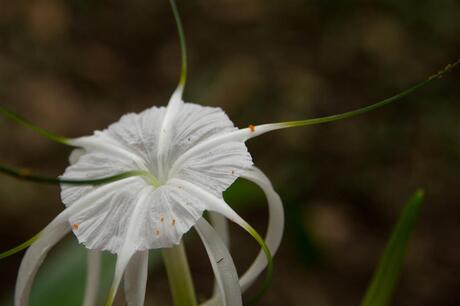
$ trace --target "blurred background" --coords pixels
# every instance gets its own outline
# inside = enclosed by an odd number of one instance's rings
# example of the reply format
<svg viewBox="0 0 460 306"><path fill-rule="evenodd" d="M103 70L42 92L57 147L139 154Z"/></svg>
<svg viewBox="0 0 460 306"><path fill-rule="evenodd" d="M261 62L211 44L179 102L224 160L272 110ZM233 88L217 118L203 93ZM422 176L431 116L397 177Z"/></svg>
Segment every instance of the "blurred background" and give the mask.
<svg viewBox="0 0 460 306"><path fill-rule="evenodd" d="M250 141L248 145L256 163L270 178L284 200L286 219L285 237L276 259L273 285L259 305L358 305L403 204L418 186L426 189L427 197L409 248L406 262L393 305L460 305L460 245L457 240L460 229L460 121L460 73L458 69L396 104L355 119L324 125L278 131ZM222 107L237 126L316 117L351 110L390 96L426 78L460 56L460 2L452 0L432 1L371 1L177 0L186 31L189 53L189 78L185 95L187 101ZM115 121L123 114L166 104L177 83L180 66L178 38L168 1L148 0L76 1L42 0L16 1L0 0L0 103L47 129L66 136L86 135ZM62 210L58 187L37 185L0 176L0 250L6 250L34 235ZM81 305L85 272L84 251L71 236L53 250L40 271L33 291L31 306ZM67 165L69 149L50 142L25 129L0 117L0 161L9 165L24 166L49 175L60 175ZM255 186L239 180L225 195L230 204L263 234L266 226L267 212L264 196ZM211 293L213 278L208 259L195 233L189 233L187 247L199 298L204 301ZM158 253L152 252L146 305L171 305L166 275ZM245 270L257 253L257 244L236 226L232 226L233 254L240 273ZM0 261L0 305L11 305L17 271L22 254ZM111 255L104 260L105 289L110 281L114 261ZM118 305L125 305L121 296Z"/></svg>

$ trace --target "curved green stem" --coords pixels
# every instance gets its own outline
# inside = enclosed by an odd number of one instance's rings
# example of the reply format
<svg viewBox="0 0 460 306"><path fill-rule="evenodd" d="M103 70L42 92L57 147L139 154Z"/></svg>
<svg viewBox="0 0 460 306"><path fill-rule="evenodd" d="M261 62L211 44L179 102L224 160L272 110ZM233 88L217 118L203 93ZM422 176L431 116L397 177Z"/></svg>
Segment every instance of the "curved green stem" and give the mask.
<svg viewBox="0 0 460 306"><path fill-rule="evenodd" d="M39 183L50 184L56 184L79 185L99 185L116 181L130 177L137 176L141 176L147 179L153 186L157 187L160 185L157 179L153 175L146 171L134 170L125 172L111 176L100 178L83 180L48 177L39 175L35 175L31 173L29 169L14 169L0 164L0 173L1 173L23 180L31 181Z"/></svg>
<svg viewBox="0 0 460 306"><path fill-rule="evenodd" d="M267 262L267 270L265 278L261 287L258 292L246 305L255 305L259 301L269 288L271 284L273 276L273 259L270 251L264 240L253 227L248 224L246 224L244 228L257 242L260 246L266 256Z"/></svg>
<svg viewBox="0 0 460 306"><path fill-rule="evenodd" d="M170 4L172 9L176 24L179 37L181 52L181 74L179 82L178 87L185 87L186 80L187 76L187 60L186 41L181 19L176 5L175 0L170 0Z"/></svg>
<svg viewBox="0 0 460 306"><path fill-rule="evenodd" d="M460 59L452 64L447 65L444 69L431 76L427 79L407 89L400 93L371 105L355 110L339 114L317 118L303 120L278 123L281 127L287 128L288 127L292 127L312 125L333 122L354 117L369 112L387 105L403 98L423 87L434 80L440 78L445 74L451 70L460 63Z"/></svg>
<svg viewBox="0 0 460 306"><path fill-rule="evenodd" d="M13 112L9 110L2 106L0 106L0 114L24 126L45 137L54 142L65 145L72 146L67 138L55 134L47 130L37 126Z"/></svg>
<svg viewBox="0 0 460 306"><path fill-rule="evenodd" d="M11 249L4 252L0 253L0 260L6 258L15 254L27 248L37 240L40 236L41 232L40 232L34 236L30 239Z"/></svg>

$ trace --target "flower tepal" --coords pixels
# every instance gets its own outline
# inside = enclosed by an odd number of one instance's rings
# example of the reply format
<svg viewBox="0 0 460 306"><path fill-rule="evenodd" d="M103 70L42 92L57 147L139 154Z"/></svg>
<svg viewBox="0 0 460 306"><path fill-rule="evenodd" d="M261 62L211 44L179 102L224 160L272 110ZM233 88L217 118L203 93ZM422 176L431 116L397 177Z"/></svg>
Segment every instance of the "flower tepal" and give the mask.
<svg viewBox="0 0 460 306"><path fill-rule="evenodd" d="M233 124L220 108L205 107L191 103L184 103L177 91L172 97L167 107L153 107L137 114L132 113L123 116L120 121L111 125L105 130L96 132L91 136L74 139L70 143L84 149L73 154L74 163L67 168L63 176L68 179L89 179L102 177L132 170L148 171L151 176L125 179L125 184L102 194L94 200L92 205L76 211L70 218L72 229L80 242L90 249L108 250L119 255L127 244L134 251L167 247L178 244L183 234L187 232L201 216L204 210L218 211L226 215L230 208L211 204L197 196L196 190L221 198L222 192L252 165L252 160L243 141L232 140L218 145L206 151L188 155L186 159L174 173L169 173L177 159L204 141L236 130ZM61 197L66 206L78 205L79 200L91 193L96 193L100 186L82 186L62 185Z"/></svg>

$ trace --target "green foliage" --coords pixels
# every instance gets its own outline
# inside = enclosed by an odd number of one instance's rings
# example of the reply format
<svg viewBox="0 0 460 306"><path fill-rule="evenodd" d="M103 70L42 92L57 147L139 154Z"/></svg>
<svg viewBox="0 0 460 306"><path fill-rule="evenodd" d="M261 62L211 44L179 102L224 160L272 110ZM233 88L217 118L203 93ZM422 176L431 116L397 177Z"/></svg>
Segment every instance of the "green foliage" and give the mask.
<svg viewBox="0 0 460 306"><path fill-rule="evenodd" d="M361 306L384 306L388 305L392 297L400 272L404 259L409 239L414 227L419 214L424 195L423 190L418 190L410 199L404 208L394 229L369 286Z"/></svg>

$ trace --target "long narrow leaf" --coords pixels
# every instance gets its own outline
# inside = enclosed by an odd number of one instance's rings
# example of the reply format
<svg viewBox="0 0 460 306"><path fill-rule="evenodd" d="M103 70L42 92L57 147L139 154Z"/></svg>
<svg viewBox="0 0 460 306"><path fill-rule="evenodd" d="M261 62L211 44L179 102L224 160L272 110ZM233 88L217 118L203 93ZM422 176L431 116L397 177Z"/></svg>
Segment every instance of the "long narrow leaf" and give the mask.
<svg viewBox="0 0 460 306"><path fill-rule="evenodd" d="M386 306L390 303L404 260L409 239L414 227L419 214L421 205L423 201L424 194L422 190L417 190L408 202L404 208L394 229L369 286L361 306Z"/></svg>

